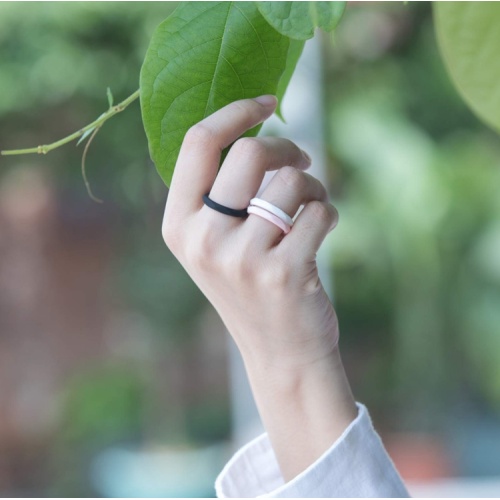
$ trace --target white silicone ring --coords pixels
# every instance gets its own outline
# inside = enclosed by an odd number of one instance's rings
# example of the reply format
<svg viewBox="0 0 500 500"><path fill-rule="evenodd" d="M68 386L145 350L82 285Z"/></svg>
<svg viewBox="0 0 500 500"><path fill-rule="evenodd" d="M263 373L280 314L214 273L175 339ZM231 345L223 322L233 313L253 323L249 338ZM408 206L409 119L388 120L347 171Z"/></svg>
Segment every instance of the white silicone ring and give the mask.
<svg viewBox="0 0 500 500"><path fill-rule="evenodd" d="M274 205L262 199L258 198L254 198L250 200L250 206L254 206L259 207L271 213L280 218L283 222L289 226L293 226L293 219L287 214L282 210Z"/></svg>

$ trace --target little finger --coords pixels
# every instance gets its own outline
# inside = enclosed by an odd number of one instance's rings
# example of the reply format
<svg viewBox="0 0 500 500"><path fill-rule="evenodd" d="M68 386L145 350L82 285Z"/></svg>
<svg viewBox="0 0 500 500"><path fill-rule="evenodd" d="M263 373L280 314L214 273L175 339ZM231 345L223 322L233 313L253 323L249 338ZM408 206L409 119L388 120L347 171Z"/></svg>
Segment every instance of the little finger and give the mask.
<svg viewBox="0 0 500 500"><path fill-rule="evenodd" d="M304 208L297 217L291 231L281 242L279 246L280 250L287 253L293 253L303 261L306 261L315 259L317 252L328 233L335 228L338 222L339 216L337 209L331 204L327 202L317 201L312 201L306 204Z"/></svg>

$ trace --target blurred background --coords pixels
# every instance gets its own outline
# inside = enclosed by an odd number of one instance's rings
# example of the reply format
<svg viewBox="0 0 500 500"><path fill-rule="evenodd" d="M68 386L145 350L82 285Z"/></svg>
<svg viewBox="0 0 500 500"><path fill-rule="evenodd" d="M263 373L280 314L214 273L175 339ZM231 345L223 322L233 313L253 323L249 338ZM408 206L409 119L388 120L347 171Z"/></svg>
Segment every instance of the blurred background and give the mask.
<svg viewBox="0 0 500 500"><path fill-rule="evenodd" d="M89 198L80 172L83 146L68 145L45 156L0 157L0 496L213 496L213 480L231 454L231 404L226 335L219 318L162 242L160 229L166 191L150 160L137 102L105 124L91 145L87 158L87 173L94 193L105 201L99 205ZM350 3L335 37L321 36L328 185L342 221L324 247L335 290L335 303L341 323L341 346L356 398L369 406L375 423L404 478L424 493L426 484L451 484L467 477L468 485L500 484L500 139L470 112L451 85L437 50L430 2ZM169 2L1 3L0 8L0 149L15 149L50 143L82 127L107 109L106 87L110 86L117 103L136 90L141 63L153 30L176 5Z"/></svg>

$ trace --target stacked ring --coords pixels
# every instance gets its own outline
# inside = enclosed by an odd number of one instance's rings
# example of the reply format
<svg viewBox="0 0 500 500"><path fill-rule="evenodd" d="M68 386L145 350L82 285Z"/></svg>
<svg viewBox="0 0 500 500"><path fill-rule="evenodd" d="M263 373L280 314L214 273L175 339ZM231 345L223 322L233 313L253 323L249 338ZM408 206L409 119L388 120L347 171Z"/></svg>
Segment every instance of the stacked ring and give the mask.
<svg viewBox="0 0 500 500"><path fill-rule="evenodd" d="M252 213L265 219L279 227L285 234L289 233L293 224L293 219L281 209L263 199L257 198L252 198L250 204L247 210L249 214Z"/></svg>
<svg viewBox="0 0 500 500"><path fill-rule="evenodd" d="M285 223L290 226L294 225L291 217L282 210L274 205L262 199L258 198L254 198L250 200L250 205L259 207L275 215L281 219Z"/></svg>
<svg viewBox="0 0 500 500"><path fill-rule="evenodd" d="M279 227L285 234L289 233L291 229L291 225L286 223L279 217L274 214L263 209L257 206L250 205L247 210L249 214L253 214L259 216L264 219L265 219Z"/></svg>
<svg viewBox="0 0 500 500"><path fill-rule="evenodd" d="M205 205L214 210L223 214L235 217L246 218L250 214L256 215L272 223L281 229L285 234L289 233L293 224L293 219L281 209L270 203L259 198L255 198L251 199L250 204L246 209L234 209L220 204L212 200L207 192L203 197L203 201Z"/></svg>

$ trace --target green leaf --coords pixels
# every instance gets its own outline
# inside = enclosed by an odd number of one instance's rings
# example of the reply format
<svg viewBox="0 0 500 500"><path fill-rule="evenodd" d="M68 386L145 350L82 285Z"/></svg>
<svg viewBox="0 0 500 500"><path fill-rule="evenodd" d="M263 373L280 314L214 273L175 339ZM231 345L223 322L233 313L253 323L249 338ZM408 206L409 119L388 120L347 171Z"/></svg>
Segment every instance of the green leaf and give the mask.
<svg viewBox="0 0 500 500"><path fill-rule="evenodd" d="M142 116L152 158L164 182L169 186L184 135L191 126L234 100L254 97L264 94L276 94L287 63L290 40L273 29L261 15L254 2L184 2L155 30L141 70L140 84ZM256 127L244 135L256 135L261 127Z"/></svg>
<svg viewBox="0 0 500 500"><path fill-rule="evenodd" d="M467 2L433 2L437 36L441 52L447 68L456 87L466 102L479 117L496 130L500 132L500 2L480 2L471 1Z"/></svg>
<svg viewBox="0 0 500 500"><path fill-rule="evenodd" d="M345 9L346 1L326 1L322 2L310 1L268 1L266 2L256 2L261 13L270 24L280 33L293 39L301 40L305 40L313 37L315 28L319 27L328 32L333 31L339 23Z"/></svg>
<svg viewBox="0 0 500 500"><path fill-rule="evenodd" d="M281 110L281 106L285 93L303 50L306 41L298 40L294 40L290 39L290 43L286 62L286 66L278 85L276 95L278 99L278 106L276 110L277 115L284 123L285 121Z"/></svg>

